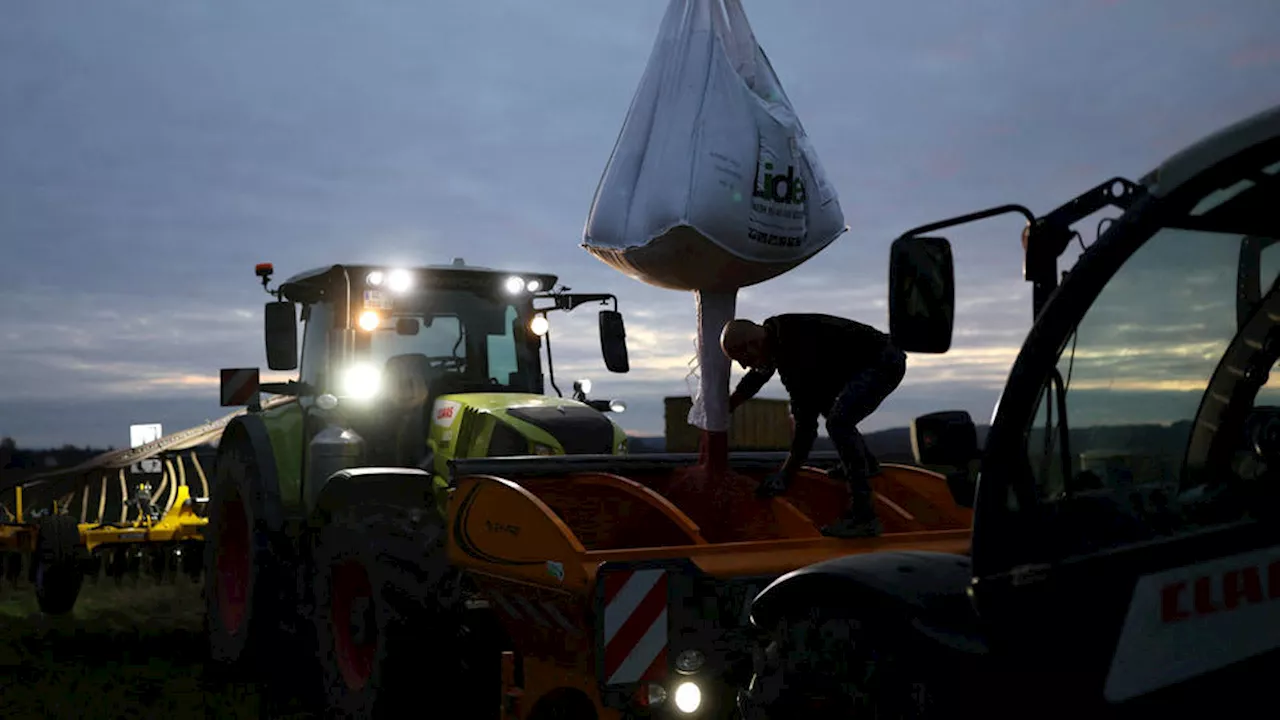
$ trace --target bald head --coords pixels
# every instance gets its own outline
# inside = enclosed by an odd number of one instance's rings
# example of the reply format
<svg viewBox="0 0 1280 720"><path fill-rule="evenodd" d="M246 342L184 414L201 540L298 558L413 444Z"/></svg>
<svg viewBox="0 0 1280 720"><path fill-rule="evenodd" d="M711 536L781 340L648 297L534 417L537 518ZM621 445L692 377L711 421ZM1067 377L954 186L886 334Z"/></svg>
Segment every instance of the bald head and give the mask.
<svg viewBox="0 0 1280 720"><path fill-rule="evenodd" d="M746 319L734 319L725 325L720 338L721 349L728 358L748 368L764 365L768 358L768 334L764 327Z"/></svg>

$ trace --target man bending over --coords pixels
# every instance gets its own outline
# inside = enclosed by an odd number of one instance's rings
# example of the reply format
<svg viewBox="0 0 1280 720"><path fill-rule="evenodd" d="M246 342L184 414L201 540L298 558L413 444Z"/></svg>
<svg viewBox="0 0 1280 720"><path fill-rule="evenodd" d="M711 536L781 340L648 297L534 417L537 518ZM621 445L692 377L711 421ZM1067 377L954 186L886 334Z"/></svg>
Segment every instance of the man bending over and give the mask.
<svg viewBox="0 0 1280 720"><path fill-rule="evenodd" d="M756 492L763 498L783 494L811 451L817 436L818 416L825 416L827 431L837 450L851 496L849 509L839 521L822 529L827 536L848 537L878 535L882 529L874 509L868 478L880 470L856 425L872 413L899 385L905 374L905 353L894 346L889 336L867 325L843 318L819 314L783 314L768 318L760 325L741 319L731 320L722 331L721 347L727 357L749 370L730 396L730 412L758 393L776 371L789 395L795 429L789 456L781 469L764 480Z"/></svg>

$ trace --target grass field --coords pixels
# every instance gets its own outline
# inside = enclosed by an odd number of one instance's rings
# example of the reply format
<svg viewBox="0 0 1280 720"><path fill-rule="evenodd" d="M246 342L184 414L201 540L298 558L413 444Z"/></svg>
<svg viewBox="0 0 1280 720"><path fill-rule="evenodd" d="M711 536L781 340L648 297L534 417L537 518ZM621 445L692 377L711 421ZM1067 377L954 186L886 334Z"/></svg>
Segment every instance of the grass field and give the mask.
<svg viewBox="0 0 1280 720"><path fill-rule="evenodd" d="M29 582L15 588L6 582L0 592L0 718L115 720L122 718L159 718L181 720L188 718L306 718L310 715L272 709L253 686L215 682L205 670L205 647L201 634L202 605L199 586L182 578L172 585L157 585L144 579L135 587L118 587L111 581L85 585L72 615L59 618L44 617L39 611Z"/></svg>

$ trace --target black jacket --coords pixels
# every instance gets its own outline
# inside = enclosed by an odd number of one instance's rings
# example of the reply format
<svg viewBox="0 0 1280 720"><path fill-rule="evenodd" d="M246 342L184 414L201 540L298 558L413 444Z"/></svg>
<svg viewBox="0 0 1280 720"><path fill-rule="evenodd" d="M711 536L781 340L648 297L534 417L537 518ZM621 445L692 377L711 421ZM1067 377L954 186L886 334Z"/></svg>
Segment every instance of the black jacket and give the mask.
<svg viewBox="0 0 1280 720"><path fill-rule="evenodd" d="M753 368L743 377L733 392L733 399L738 402L751 398L777 373L790 396L792 413L796 423L797 446L810 432L816 438L818 417L830 409L837 395L855 375L878 364L891 343L889 336L873 327L848 319L822 314L783 314L768 318L761 324L768 331L774 360L773 367Z"/></svg>

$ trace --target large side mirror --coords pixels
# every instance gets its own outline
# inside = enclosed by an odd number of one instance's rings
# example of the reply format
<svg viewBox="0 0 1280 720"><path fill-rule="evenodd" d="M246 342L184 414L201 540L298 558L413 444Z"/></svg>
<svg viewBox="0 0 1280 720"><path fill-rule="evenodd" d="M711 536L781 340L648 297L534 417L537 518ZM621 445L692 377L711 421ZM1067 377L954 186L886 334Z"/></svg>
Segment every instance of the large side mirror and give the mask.
<svg viewBox="0 0 1280 720"><path fill-rule="evenodd" d="M903 351L940 354L949 351L953 331L954 309L954 269L950 245L946 239L934 237L902 237L893 242L890 252L889 285L890 333L895 344Z"/></svg>
<svg viewBox="0 0 1280 720"><path fill-rule="evenodd" d="M924 415L916 418L911 422L910 433L913 456L918 465L937 470L946 475L949 489L956 504L962 507L972 508L976 491L976 479L979 456L976 427L966 411L944 411Z"/></svg>
<svg viewBox="0 0 1280 720"><path fill-rule="evenodd" d="M620 312L613 310L600 310L599 315L599 329L602 353L605 364L608 370L615 373L629 373L629 359L626 341L626 333L623 318Z"/></svg>
<svg viewBox="0 0 1280 720"><path fill-rule="evenodd" d="M267 363L270 370L293 370L297 368L298 362L296 305L290 301L278 301L265 304L265 335Z"/></svg>

